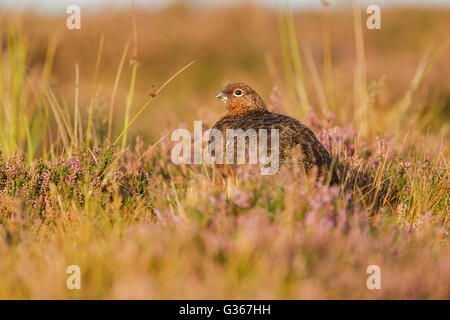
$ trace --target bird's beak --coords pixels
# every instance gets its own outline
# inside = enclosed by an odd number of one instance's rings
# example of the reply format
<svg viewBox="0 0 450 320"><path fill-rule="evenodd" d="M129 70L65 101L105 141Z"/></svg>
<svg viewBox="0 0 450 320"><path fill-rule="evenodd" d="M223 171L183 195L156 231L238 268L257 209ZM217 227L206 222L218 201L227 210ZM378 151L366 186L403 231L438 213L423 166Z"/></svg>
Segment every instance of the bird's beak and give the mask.
<svg viewBox="0 0 450 320"><path fill-rule="evenodd" d="M221 92L220 92L214 97L221 100L223 100L221 101L225 103L228 99L226 95L225 95Z"/></svg>

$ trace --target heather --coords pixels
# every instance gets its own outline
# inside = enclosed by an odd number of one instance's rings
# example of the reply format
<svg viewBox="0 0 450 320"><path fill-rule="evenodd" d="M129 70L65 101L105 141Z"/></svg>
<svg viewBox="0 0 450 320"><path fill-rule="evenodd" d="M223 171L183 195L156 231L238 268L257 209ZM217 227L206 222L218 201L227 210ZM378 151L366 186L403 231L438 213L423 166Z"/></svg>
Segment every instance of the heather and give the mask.
<svg viewBox="0 0 450 320"><path fill-rule="evenodd" d="M60 41L48 30L59 30L58 18L25 14L26 19L0 15L1 35L0 124L0 298L37 299L115 299L128 298L143 299L446 299L450 297L450 249L448 245L450 194L448 157L449 43L443 32L448 24L449 12L411 10L402 16L396 9L386 13L386 30L375 35L364 29L364 40L353 33L355 12L297 13L284 15L255 5L239 5L199 12L181 4L158 11L139 11L136 16L139 39L138 65L134 57L133 23L130 12L91 13L78 35L63 29ZM265 99L272 110L295 116L312 129L336 161L340 185L327 186L305 176L293 160L274 177L262 177L247 167L241 167L237 178L218 185L217 172L211 165L172 163L170 132L179 127L191 128L191 118L202 120L206 130L224 113L213 97L232 74L266 89ZM66 288L66 267L77 264L81 270L81 291ZM368 265L379 265L381 272L381 289L369 290L366 285ZM247 26L239 38L222 31L233 23ZM405 26L413 22L419 27L414 40ZM254 9L254 18L247 24L245 11ZM196 62L179 73L175 72L195 58ZM188 32L184 25L194 24L194 35ZM221 34L230 47L217 40L217 33ZM327 40L327 30L340 30ZM115 74L123 56L123 70ZM264 37L257 31L264 27Z"/></svg>
<svg viewBox="0 0 450 320"><path fill-rule="evenodd" d="M448 168L438 159L420 154L413 161L403 160L400 150L384 150L385 138L379 137L376 143L360 142L356 145L351 127L344 129L331 125L315 128L323 140L327 136L341 162L341 186L328 187L306 179L297 168L282 169L275 183L269 184L243 170L238 181L229 184L227 191L212 182L213 169L200 166L176 166L170 162L170 142L168 138L147 147L139 137L135 149L126 151L114 168L106 170L120 151L97 149L91 153L81 150L69 157L47 162L39 161L29 167L17 153L6 159L3 154L0 163L2 255L1 274L9 274L1 286L1 297L41 298L285 298L448 298L449 293L448 206L449 199ZM74 262L80 264L84 270L83 291L78 295L65 288L65 266ZM365 288L366 266L377 263L381 268L383 289L377 293Z"/></svg>

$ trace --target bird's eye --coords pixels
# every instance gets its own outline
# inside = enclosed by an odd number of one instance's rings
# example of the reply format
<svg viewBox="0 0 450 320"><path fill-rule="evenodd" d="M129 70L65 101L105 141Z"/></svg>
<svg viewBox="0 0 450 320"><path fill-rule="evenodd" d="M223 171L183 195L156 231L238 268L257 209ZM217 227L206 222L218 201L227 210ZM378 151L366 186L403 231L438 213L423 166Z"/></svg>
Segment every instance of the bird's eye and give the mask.
<svg viewBox="0 0 450 320"><path fill-rule="evenodd" d="M243 95L243 91L239 89L238 89L234 91L234 95L238 97Z"/></svg>

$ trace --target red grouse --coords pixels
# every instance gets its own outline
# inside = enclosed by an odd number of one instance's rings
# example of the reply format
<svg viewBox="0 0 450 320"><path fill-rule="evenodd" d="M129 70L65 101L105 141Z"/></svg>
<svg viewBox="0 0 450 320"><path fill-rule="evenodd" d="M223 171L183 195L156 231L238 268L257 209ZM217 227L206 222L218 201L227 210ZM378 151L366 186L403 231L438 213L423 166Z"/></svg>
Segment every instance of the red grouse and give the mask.
<svg viewBox="0 0 450 320"><path fill-rule="evenodd" d="M301 165L308 175L315 166L317 169L318 178L324 181L329 177L331 183L334 184L339 182L336 172L331 166L332 160L329 154L325 148L318 140L312 131L296 119L285 115L275 113L268 111L266 104L256 91L247 85L242 83L230 83L215 97L222 100L227 110L227 114L223 117L214 125L213 129L218 129L225 138L227 129L240 129L244 130L253 129L257 131L261 129L267 129L269 138L271 129L278 129L279 137L279 165L281 166L289 156L295 153L297 154ZM224 175L234 172L235 165L218 165L220 172ZM248 148L248 142L245 147Z"/></svg>

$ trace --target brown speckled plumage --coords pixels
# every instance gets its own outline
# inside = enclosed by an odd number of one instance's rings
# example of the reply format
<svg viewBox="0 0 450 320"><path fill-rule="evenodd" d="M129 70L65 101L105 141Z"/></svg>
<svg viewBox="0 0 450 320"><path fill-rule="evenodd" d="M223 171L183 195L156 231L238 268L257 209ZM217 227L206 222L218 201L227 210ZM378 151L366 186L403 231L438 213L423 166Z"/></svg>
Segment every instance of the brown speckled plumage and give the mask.
<svg viewBox="0 0 450 320"><path fill-rule="evenodd" d="M329 154L325 148L318 140L312 131L296 119L285 115L274 113L269 111L261 97L251 88L247 85L242 83L233 83L228 85L217 95L225 104L227 111L226 115L219 120L214 126L214 128L220 130L225 138L225 129L241 129L246 130L252 128L257 131L260 129L279 129L279 146L280 166L285 162L286 158L294 153L298 155L300 162L307 173L311 172L312 168L317 167L318 171L318 177L322 179L326 179L332 160ZM331 175L331 183L338 183L339 181L334 169ZM230 172L230 168L234 167L227 165L222 165L218 169L226 169L225 171ZM238 94L242 93L240 96L236 96L236 90ZM248 141L245 146L248 148Z"/></svg>

